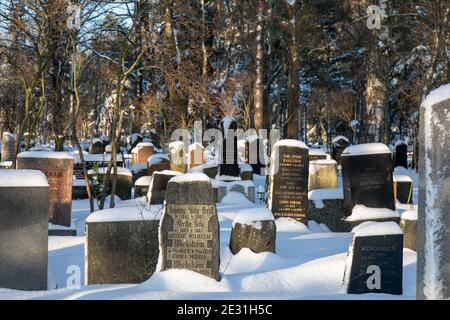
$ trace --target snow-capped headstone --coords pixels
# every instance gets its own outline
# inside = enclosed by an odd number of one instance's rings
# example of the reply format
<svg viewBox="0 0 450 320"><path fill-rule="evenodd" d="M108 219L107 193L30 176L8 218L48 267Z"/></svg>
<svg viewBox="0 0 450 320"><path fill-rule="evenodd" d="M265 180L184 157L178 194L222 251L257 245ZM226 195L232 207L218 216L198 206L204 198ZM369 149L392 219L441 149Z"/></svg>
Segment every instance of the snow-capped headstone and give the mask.
<svg viewBox="0 0 450 320"><path fill-rule="evenodd" d="M307 213L308 207L308 189L309 167L309 156L308 147L302 142L295 140L281 140L274 145L272 152L269 182L268 198L267 202L268 208L272 211L275 218L292 218L307 225L308 221Z"/></svg>
<svg viewBox="0 0 450 320"><path fill-rule="evenodd" d="M331 157L339 164L341 164L341 156L343 152L346 148L350 146L350 142L349 142L348 138L347 138L343 136L337 136L332 140L331 147Z"/></svg>
<svg viewBox="0 0 450 320"><path fill-rule="evenodd" d="M168 155L164 154L153 154L148 160L148 176L152 176L154 172L159 171L163 171L170 170L171 166Z"/></svg>
<svg viewBox="0 0 450 320"><path fill-rule="evenodd" d="M176 176L182 173L171 171L163 171L161 172L154 172L150 182L147 197L148 203L152 205L164 204L166 197L166 193L168 184L171 179Z"/></svg>
<svg viewBox="0 0 450 320"><path fill-rule="evenodd" d="M236 120L232 117L225 117L221 123L221 130L223 134L222 159L221 163L219 167L219 176L222 177L221 180L227 180L240 179L240 170L238 158L239 158L238 151L238 139L235 133L237 129L237 124Z"/></svg>
<svg viewBox="0 0 450 320"><path fill-rule="evenodd" d="M144 176L135 181L134 186L134 194L135 198L138 198L146 196L148 192L151 180L151 177L149 176Z"/></svg>
<svg viewBox="0 0 450 320"><path fill-rule="evenodd" d="M3 162L8 161L13 161L14 159L14 154L16 137L12 134L7 132L4 132L2 136L1 158L2 163Z"/></svg>
<svg viewBox="0 0 450 320"><path fill-rule="evenodd" d="M47 290L48 233L49 184L46 177L42 172L33 170L0 170L0 288L4 288L20 290Z"/></svg>
<svg viewBox="0 0 450 320"><path fill-rule="evenodd" d="M213 198L213 193L210 180L205 174L188 174L175 177L168 183L165 210L160 229L160 242L161 254L159 263L161 271L172 269L188 269L220 281L219 269L220 265L220 240L218 215Z"/></svg>
<svg viewBox="0 0 450 320"><path fill-rule="evenodd" d="M400 203L405 204L412 204L413 186L413 181L411 177L407 175L394 175L394 193L395 197Z"/></svg>
<svg viewBox="0 0 450 320"><path fill-rule="evenodd" d="M73 180L72 191L72 198L73 200L77 200L88 199L88 196L86 188L86 183L84 179L85 178L81 179L75 179Z"/></svg>
<svg viewBox="0 0 450 320"><path fill-rule="evenodd" d="M133 149L132 153L133 159L133 164L146 164L149 158L155 153L155 149L153 144L151 143L146 143L142 142L144 143L140 143Z"/></svg>
<svg viewBox="0 0 450 320"><path fill-rule="evenodd" d="M393 183L393 173L391 153L390 149L386 145L379 143L372 143L353 146L349 147L343 152L341 160L344 191L344 205L346 216L351 216L353 209L356 205L363 205L369 208L383 208L395 210L394 192Z"/></svg>
<svg viewBox="0 0 450 320"><path fill-rule="evenodd" d="M63 152L45 152L23 152L18 155L17 164L17 169L24 169L39 170L43 172L47 177L50 188L49 191L49 208L48 212L49 222L53 224L70 227L71 223L72 197L73 172L74 160L70 154Z"/></svg>
<svg viewBox="0 0 450 320"><path fill-rule="evenodd" d="M255 208L247 209L240 212L236 215L233 221L233 226L230 239L230 248L233 254L237 254L242 248L248 248L256 253L269 252L275 253L276 247L276 226L273 215L266 207L256 207Z"/></svg>
<svg viewBox="0 0 450 320"><path fill-rule="evenodd" d="M317 189L309 191L309 197L308 216L310 220L313 220L320 224L324 224L333 232L348 232L352 229L350 224L344 221L345 216L343 202L343 189Z"/></svg>
<svg viewBox="0 0 450 320"><path fill-rule="evenodd" d="M176 141L169 144L170 169L170 170L175 171L182 173L186 172L185 146L182 141Z"/></svg>
<svg viewBox="0 0 450 320"><path fill-rule="evenodd" d="M317 160L309 162L309 190L322 189L334 189L338 188L338 177L337 162L334 160Z"/></svg>
<svg viewBox="0 0 450 320"><path fill-rule="evenodd" d="M419 182L420 188L419 193L417 247L418 256L417 265L417 299L450 299L450 170L450 83L433 91L422 104L421 109L420 123Z"/></svg>
<svg viewBox="0 0 450 320"><path fill-rule="evenodd" d="M327 160L327 155L325 151L321 149L310 149L309 152L309 156L310 162L312 161L323 160Z"/></svg>
<svg viewBox="0 0 450 320"><path fill-rule="evenodd" d="M344 278L344 284L349 294L381 293L399 295L403 294L403 233L399 226L394 222L366 222L353 229L354 237L348 253L347 261Z"/></svg>
<svg viewBox="0 0 450 320"><path fill-rule="evenodd" d="M398 141L395 146L394 161L394 168L398 167L402 167L406 169L408 168L408 147L406 143L402 141Z"/></svg>
<svg viewBox="0 0 450 320"><path fill-rule="evenodd" d="M205 161L204 151L205 151L204 147L199 143L195 143L191 145L190 145L188 149L188 156L189 160L188 165L189 169L203 165Z"/></svg>
<svg viewBox="0 0 450 320"><path fill-rule="evenodd" d="M105 150L103 143L100 139L96 138L92 140L91 143L89 150L90 154L103 154Z"/></svg>
<svg viewBox="0 0 450 320"><path fill-rule="evenodd" d="M131 171L125 168L118 167L116 177L116 186L115 195L122 200L130 200L132 197L133 180L133 176ZM113 176L114 169L111 169L110 175L111 176L107 177L107 168L100 168L96 170L90 170L88 173L92 180L96 176L100 179L103 184L104 179L107 179L106 184L107 190L106 194L111 194L111 180Z"/></svg>
<svg viewBox="0 0 450 320"><path fill-rule="evenodd" d="M96 212L90 215L86 221L86 281L88 285L111 284L122 284L141 283L148 280L156 269L159 255L159 247L158 232L161 214L163 210L162 206L156 206L144 207L135 206L125 208L109 209Z"/></svg>

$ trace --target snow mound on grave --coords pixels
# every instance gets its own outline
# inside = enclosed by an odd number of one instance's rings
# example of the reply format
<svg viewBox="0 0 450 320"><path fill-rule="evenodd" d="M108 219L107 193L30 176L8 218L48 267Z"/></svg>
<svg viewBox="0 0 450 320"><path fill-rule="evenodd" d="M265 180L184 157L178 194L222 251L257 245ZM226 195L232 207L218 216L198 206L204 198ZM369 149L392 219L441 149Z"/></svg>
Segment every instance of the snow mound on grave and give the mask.
<svg viewBox="0 0 450 320"><path fill-rule="evenodd" d="M306 225L302 223L291 218L279 218L275 220L277 228L277 233L280 232L294 232L307 233L311 233L311 232Z"/></svg>
<svg viewBox="0 0 450 320"><path fill-rule="evenodd" d="M285 259L271 252L254 253L251 249L247 248L243 248L234 256L228 248L227 249L226 256L223 262L223 267L225 275L232 275L246 273L254 273L265 272L278 269L285 267L287 263Z"/></svg>
<svg viewBox="0 0 450 320"><path fill-rule="evenodd" d="M66 152L62 152L44 151L29 151L27 152L23 152L18 155L18 158L36 158L40 159L44 158L57 159L68 159L66 160L74 159L73 156Z"/></svg>
<svg viewBox="0 0 450 320"><path fill-rule="evenodd" d="M430 92L430 93L425 99L422 103L423 108L429 108L434 105L442 102L446 100L450 99L450 84L446 84Z"/></svg>
<svg viewBox="0 0 450 320"><path fill-rule="evenodd" d="M323 202L325 200L340 200L344 199L343 189L341 188L337 188L339 189L316 189L309 192L308 196L309 200L313 201L317 209L323 209L325 206Z"/></svg>
<svg viewBox="0 0 450 320"><path fill-rule="evenodd" d="M223 204L236 204L255 205L249 200L248 200L246 196L239 192L231 191L233 192L228 192L228 194L222 199L220 203Z"/></svg>
<svg viewBox="0 0 450 320"><path fill-rule="evenodd" d="M150 166L161 163L164 160L170 161L169 158L168 154L155 154L151 156L150 156L148 160L148 165Z"/></svg>
<svg viewBox="0 0 450 320"><path fill-rule="evenodd" d="M370 208L363 205L356 205L352 211L352 215L346 218L346 221L350 222L366 220L377 219L381 219L398 218L400 217L398 212L385 208Z"/></svg>
<svg viewBox="0 0 450 320"><path fill-rule="evenodd" d="M407 210L409 211L405 211L401 214L401 218L404 220L418 220L418 212L415 210Z"/></svg>
<svg viewBox="0 0 450 320"><path fill-rule="evenodd" d="M275 144L273 148L282 147L294 147L306 149L309 149L305 143L301 141L292 139L284 139L286 140L281 140L276 143Z"/></svg>
<svg viewBox="0 0 450 320"><path fill-rule="evenodd" d="M351 146L346 148L343 153L342 155L347 156L369 155L380 154L384 154L391 153L391 151L388 146L382 143L370 143L366 144L363 144Z"/></svg>
<svg viewBox="0 0 450 320"><path fill-rule="evenodd" d="M365 222L355 227L352 231L355 237L377 236L394 235L399 235L403 234L403 232L398 224L394 222L374 222L368 221L370 222Z"/></svg>
<svg viewBox="0 0 450 320"><path fill-rule="evenodd" d="M206 175L202 173L198 172L194 172L194 173L181 174L171 179L170 182L179 183L199 182L210 182L210 178Z"/></svg>
<svg viewBox="0 0 450 320"><path fill-rule="evenodd" d="M49 187L48 181L46 176L43 172L36 170L12 170L0 169L0 187Z"/></svg>
<svg viewBox="0 0 450 320"><path fill-rule="evenodd" d="M162 211L163 205L155 205L153 206L147 206L143 207L137 206L129 206L120 208L108 209L103 210L95 212L88 216L86 220L87 223L113 222L136 221L146 221L159 220L161 217L163 210Z"/></svg>
<svg viewBox="0 0 450 320"><path fill-rule="evenodd" d="M155 273L150 279L138 286L141 289L156 291L165 291L192 292L230 292L231 288L227 285L227 281L223 280L219 282L211 278L189 270L179 269L172 269L165 271Z"/></svg>
<svg viewBox="0 0 450 320"><path fill-rule="evenodd" d="M149 176L144 176L140 178L135 182L135 186L144 186L148 187L150 185L151 179L153 177Z"/></svg>
<svg viewBox="0 0 450 320"><path fill-rule="evenodd" d="M265 207L254 207L252 208L246 209L239 212L238 213L233 220L233 228L237 224L245 225L253 227L256 229L262 229L261 221L274 221L274 217L271 211Z"/></svg>
<svg viewBox="0 0 450 320"><path fill-rule="evenodd" d="M105 198L105 205L109 205L111 201L111 195L107 195ZM119 196L115 195L114 200L115 200L115 204L118 204L122 202L122 200Z"/></svg>
<svg viewBox="0 0 450 320"><path fill-rule="evenodd" d="M121 175L132 176L132 172L128 169L126 168L118 167L117 170L117 175ZM98 168L97 171L93 170L89 170L88 174L91 175L93 175L97 173L100 174L106 174L108 170L108 168L104 167L100 168ZM111 169L111 175L113 175L113 169Z"/></svg>

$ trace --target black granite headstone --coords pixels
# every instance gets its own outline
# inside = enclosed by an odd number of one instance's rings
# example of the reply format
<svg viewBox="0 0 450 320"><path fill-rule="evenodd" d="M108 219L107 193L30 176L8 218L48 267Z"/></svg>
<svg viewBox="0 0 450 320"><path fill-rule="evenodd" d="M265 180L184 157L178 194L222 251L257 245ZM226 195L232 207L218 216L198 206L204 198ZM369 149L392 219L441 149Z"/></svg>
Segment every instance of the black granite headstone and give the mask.
<svg viewBox="0 0 450 320"><path fill-rule="evenodd" d="M285 217L295 219L305 224L308 224L307 210L308 212L308 190L309 168L309 155L308 148L301 142L293 140L283 140L275 144L272 152L271 165L269 181L269 188L267 204L276 218Z"/></svg>
<svg viewBox="0 0 450 320"><path fill-rule="evenodd" d="M408 168L408 147L406 143L397 143L395 148L394 163L394 168L401 167Z"/></svg>
<svg viewBox="0 0 450 320"><path fill-rule="evenodd" d="M224 136L222 150L222 159L221 163L219 167L219 176L233 177L240 178L240 170L238 158L239 158L238 151L238 138L232 131L236 132L237 128L237 122L233 119L227 116L226 121L221 121L221 130Z"/></svg>

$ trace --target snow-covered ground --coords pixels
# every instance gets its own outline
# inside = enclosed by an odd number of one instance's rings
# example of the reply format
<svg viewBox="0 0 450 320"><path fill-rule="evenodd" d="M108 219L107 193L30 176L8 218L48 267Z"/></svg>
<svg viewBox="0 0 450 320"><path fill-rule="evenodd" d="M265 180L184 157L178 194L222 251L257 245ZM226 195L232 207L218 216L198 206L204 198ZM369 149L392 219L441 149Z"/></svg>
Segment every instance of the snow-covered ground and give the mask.
<svg viewBox="0 0 450 320"><path fill-rule="evenodd" d="M0 299L179 299L338 299L415 299L416 289L416 253L408 249L404 249L404 295L398 296L381 294L347 295L342 284L347 252L352 239L352 233L330 233L326 227L311 221L308 228L297 222L286 219L277 219L277 254L267 253L257 254L245 249L233 257L228 247L233 219L239 211L248 208L248 204L218 204L221 232L221 269L222 278L220 282L186 270L172 270L156 274L146 282L138 285L120 285L86 286L79 289L68 289L65 284L70 275L66 273L69 266L79 266L84 284L85 240L83 236L73 237L49 237L49 292L22 292L0 289ZM84 234L84 226L89 206L87 201L73 201L73 221L79 235ZM135 200L119 202L120 207L132 207L140 204ZM264 184L264 179L256 177L256 186ZM417 185L413 196L417 199Z"/></svg>

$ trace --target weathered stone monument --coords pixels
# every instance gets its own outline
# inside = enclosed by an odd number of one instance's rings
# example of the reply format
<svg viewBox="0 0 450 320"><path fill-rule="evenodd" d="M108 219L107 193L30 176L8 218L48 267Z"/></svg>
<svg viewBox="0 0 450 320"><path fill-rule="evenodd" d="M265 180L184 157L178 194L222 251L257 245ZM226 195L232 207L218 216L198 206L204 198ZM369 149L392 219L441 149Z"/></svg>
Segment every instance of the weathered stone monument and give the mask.
<svg viewBox="0 0 450 320"><path fill-rule="evenodd" d="M346 216L351 216L353 208L357 205L362 205L369 208L382 208L395 210L392 161L390 149L385 144L376 143L372 144L365 144L348 147L343 153L341 158L344 193L344 207Z"/></svg>
<svg viewBox="0 0 450 320"><path fill-rule="evenodd" d="M420 145L419 164L420 185L417 230L417 299L450 299L450 170L450 85L445 85L431 92L421 107L419 145Z"/></svg>
<svg viewBox="0 0 450 320"><path fill-rule="evenodd" d="M401 219L400 226L403 231L404 235L404 247L412 250L417 252L417 220L418 216L415 210L406 211L401 214Z"/></svg>
<svg viewBox="0 0 450 320"><path fill-rule="evenodd" d="M394 168L398 167L402 167L406 169L408 168L408 147L406 143L402 141L398 141L395 146L394 161Z"/></svg>
<svg viewBox="0 0 450 320"><path fill-rule="evenodd" d="M399 295L403 294L403 236L402 231L396 222L366 222L353 229L354 237L348 255L344 278L344 284L349 294L381 293Z"/></svg>
<svg viewBox="0 0 450 320"><path fill-rule="evenodd" d="M169 144L170 170L175 171L182 173L186 173L185 147L184 143L181 141L176 141Z"/></svg>
<svg viewBox="0 0 450 320"><path fill-rule="evenodd" d="M8 161L13 161L14 159L14 154L15 146L16 136L11 133L7 132L4 132L2 136L1 158L2 163L3 162Z"/></svg>
<svg viewBox="0 0 450 320"><path fill-rule="evenodd" d="M240 212L236 215L233 221L233 226L230 239L230 249L234 255L244 248L248 248L256 253L269 252L275 253L276 249L276 226L273 215L267 208L261 207L254 207L256 208L247 209Z"/></svg>
<svg viewBox="0 0 450 320"><path fill-rule="evenodd" d="M338 188L338 173L337 162L334 160L317 160L309 162L309 190L320 189L334 189Z"/></svg>
<svg viewBox="0 0 450 320"><path fill-rule="evenodd" d="M17 169L25 169L40 170L46 174L50 188L49 193L49 208L48 212L49 220L52 224L70 227L71 225L72 195L73 172L74 160L70 154L63 152L23 152L18 155L17 164Z"/></svg>
<svg viewBox="0 0 450 320"><path fill-rule="evenodd" d="M158 205L163 204L166 199L166 195L168 183L172 178L181 174L181 173L174 171L163 171L159 172L155 172L151 178L147 195L147 199L149 204L154 205Z"/></svg>
<svg viewBox="0 0 450 320"><path fill-rule="evenodd" d="M162 206L154 206L139 208L139 206L134 206L127 208L109 209L93 213L86 221L86 272L88 285L109 284L124 284L141 283L149 279L156 269L159 255L159 247L158 232Z"/></svg>
<svg viewBox="0 0 450 320"><path fill-rule="evenodd" d="M274 145L272 153L269 182L268 198L267 203L275 218L285 217L295 219L305 224L308 224L307 210L308 212L308 189L309 167L309 158L308 147L302 142L295 140L281 140Z"/></svg>
<svg viewBox="0 0 450 320"><path fill-rule="evenodd" d="M39 290L47 290L48 238L48 229L49 187L46 176L42 172L33 170L0 170L0 288L34 291Z"/></svg>
<svg viewBox="0 0 450 320"><path fill-rule="evenodd" d="M344 204L344 198L342 189L316 189L309 192L309 199L308 214L309 220L313 220L320 224L324 224L333 232L350 232L352 228L351 224L345 221Z"/></svg>
<svg viewBox="0 0 450 320"><path fill-rule="evenodd" d="M162 271L170 269L186 269L203 274L219 281L220 254L219 225L217 212L213 198L213 193L209 177L203 174L188 174L173 178L168 184L165 210L160 229L161 251L162 249L160 265Z"/></svg>

